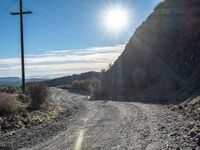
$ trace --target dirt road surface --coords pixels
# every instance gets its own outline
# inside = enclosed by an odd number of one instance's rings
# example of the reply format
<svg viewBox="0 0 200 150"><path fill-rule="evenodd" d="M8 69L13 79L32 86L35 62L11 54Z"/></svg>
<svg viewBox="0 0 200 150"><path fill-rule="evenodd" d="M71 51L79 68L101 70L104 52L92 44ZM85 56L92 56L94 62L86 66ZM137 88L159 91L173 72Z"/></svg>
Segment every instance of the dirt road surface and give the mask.
<svg viewBox="0 0 200 150"><path fill-rule="evenodd" d="M53 101L62 107L64 111L62 115L60 115L58 119L52 120L33 128L23 130L10 137L4 137L7 141L13 143L11 148L16 149L47 150L172 150L180 150L178 149L189 150L198 149L194 141L187 136L188 132L186 127L192 123L179 114L177 114L169 109L169 106L165 106L156 104L147 104L132 102L106 101L92 101L86 100L87 96L71 93L66 90L62 90L53 88L55 89L51 89ZM66 115L67 111L71 109L71 115Z"/></svg>

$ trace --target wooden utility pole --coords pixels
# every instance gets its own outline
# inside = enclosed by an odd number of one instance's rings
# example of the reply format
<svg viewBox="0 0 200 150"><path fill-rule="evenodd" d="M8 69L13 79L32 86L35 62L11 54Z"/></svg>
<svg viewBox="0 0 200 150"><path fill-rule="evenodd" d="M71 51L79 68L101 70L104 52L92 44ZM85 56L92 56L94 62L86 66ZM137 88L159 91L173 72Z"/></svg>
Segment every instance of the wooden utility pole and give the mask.
<svg viewBox="0 0 200 150"><path fill-rule="evenodd" d="M23 23L23 14L32 14L32 13L31 11L27 11L23 12L23 7L22 0L19 0L19 2L20 12L12 12L9 14L14 15L20 15L20 28L21 36L20 34L21 42L21 61L22 77L22 88L24 95L25 93L25 88L26 90L25 85L25 71L24 56L24 38Z"/></svg>

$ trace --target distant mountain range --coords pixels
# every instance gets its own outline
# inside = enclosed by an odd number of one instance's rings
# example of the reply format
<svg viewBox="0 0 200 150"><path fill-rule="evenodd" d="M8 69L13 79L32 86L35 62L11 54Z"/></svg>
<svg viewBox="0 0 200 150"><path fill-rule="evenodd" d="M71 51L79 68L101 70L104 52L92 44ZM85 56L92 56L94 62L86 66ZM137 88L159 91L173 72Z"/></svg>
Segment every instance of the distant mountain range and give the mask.
<svg viewBox="0 0 200 150"><path fill-rule="evenodd" d="M0 77L0 87L15 86L20 86L21 84L21 78L17 77ZM46 80L47 79L41 78L28 78L30 79L26 79L26 82L38 82Z"/></svg>
<svg viewBox="0 0 200 150"><path fill-rule="evenodd" d="M33 82L39 82L47 84L49 86L57 86L71 84L73 81L78 80L85 80L94 78L99 79L101 78L102 73L93 71L89 72L87 72L79 74L75 74L67 76L60 77L52 79L42 78L32 78L26 79L27 84L28 83ZM21 78L17 77L0 77L0 88L3 88L9 86L20 86L21 84Z"/></svg>

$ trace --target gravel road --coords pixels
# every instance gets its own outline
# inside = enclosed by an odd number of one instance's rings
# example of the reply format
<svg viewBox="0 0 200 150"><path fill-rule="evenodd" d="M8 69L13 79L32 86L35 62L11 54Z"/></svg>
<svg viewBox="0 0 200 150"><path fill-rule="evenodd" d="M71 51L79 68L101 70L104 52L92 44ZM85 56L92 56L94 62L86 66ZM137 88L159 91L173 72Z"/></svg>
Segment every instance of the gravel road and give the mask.
<svg viewBox="0 0 200 150"><path fill-rule="evenodd" d="M196 150L200 149L196 146L195 141L188 136L188 131L187 127L193 122L188 120L187 120L182 116L171 111L168 106L166 106L155 104L147 104L131 102L101 101L90 101L86 100L87 97L83 95L70 93L66 90L52 89L52 99L66 111L58 118L42 124L38 127L23 130L12 136L4 137L8 143L12 140L13 149L49 150L124 150L182 150ZM71 115L66 115L65 113L69 112L71 109Z"/></svg>

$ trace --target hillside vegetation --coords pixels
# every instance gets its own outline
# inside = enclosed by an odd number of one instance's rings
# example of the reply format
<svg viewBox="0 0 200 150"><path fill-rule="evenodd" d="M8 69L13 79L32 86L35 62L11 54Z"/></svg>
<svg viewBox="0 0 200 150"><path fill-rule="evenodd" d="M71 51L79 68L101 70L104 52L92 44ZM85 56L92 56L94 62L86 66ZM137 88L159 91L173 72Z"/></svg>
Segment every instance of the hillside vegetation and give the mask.
<svg viewBox="0 0 200 150"><path fill-rule="evenodd" d="M64 76L64 77L57 78L50 80L44 81L43 83L47 84L49 86L54 86L52 87L63 85L71 85L72 83L73 82L77 80L78 81L90 80L94 78L99 79L101 78L101 74L103 74L99 72L95 72L91 71L91 72L82 73L80 74L76 74L68 76Z"/></svg>

